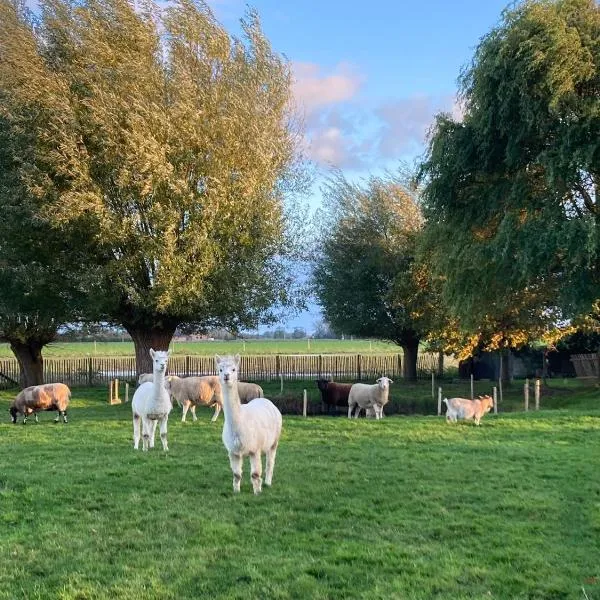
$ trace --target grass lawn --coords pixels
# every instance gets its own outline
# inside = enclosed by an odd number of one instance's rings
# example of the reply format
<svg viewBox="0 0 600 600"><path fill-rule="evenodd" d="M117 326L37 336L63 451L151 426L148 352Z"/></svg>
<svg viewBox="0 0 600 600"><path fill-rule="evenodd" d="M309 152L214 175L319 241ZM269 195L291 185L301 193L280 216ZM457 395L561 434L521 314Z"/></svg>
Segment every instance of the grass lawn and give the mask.
<svg viewBox="0 0 600 600"><path fill-rule="evenodd" d="M215 354L297 354L384 353L396 353L401 351L397 345L379 340L315 340L301 339L297 340L256 340L173 342L170 349L172 353L180 355L206 355L211 356ZM133 342L123 342L54 342L43 349L44 357L127 356L135 356ZM9 345L0 343L0 358L14 358Z"/></svg>
<svg viewBox="0 0 600 600"><path fill-rule="evenodd" d="M390 416L381 422L330 417L284 417L284 429L274 475L274 486L254 498L246 461L241 495L232 494L231 473L221 439L222 416L216 424L209 423L211 411L199 410L199 422L180 423L180 408L176 408L169 423L169 455L156 448L148 453L133 452L130 405L106 406L104 389L75 389L67 426L52 424L54 414L41 413L39 424L10 425L6 410L13 393L0 391L0 501L0 599L88 599L159 600L203 598L288 599L565 599L600 600L600 413L597 394L576 389L570 404L578 409L487 415L478 429L470 423L446 424L443 418Z"/></svg>

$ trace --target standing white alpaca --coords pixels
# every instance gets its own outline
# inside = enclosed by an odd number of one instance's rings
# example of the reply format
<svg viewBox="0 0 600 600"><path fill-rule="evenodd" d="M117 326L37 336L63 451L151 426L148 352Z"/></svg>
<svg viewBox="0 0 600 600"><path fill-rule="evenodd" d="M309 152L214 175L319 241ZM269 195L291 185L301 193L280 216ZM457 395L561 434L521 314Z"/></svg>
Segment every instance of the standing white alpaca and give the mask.
<svg viewBox="0 0 600 600"><path fill-rule="evenodd" d="M240 359L239 355L221 357L216 355L216 365L221 385L223 400L224 423L222 439L228 453L233 476L233 492L240 492L243 458L249 455L253 489L255 494L261 493L262 484L262 452L266 453L266 466L265 485L270 486L272 481L275 459L282 427L282 417L280 412L272 402L265 398L256 398L245 404L241 404L237 386Z"/></svg>
<svg viewBox="0 0 600 600"><path fill-rule="evenodd" d="M155 351L150 348L150 355L153 361L153 381L145 382L137 388L132 399L134 443L134 449L138 450L140 437L143 437L143 451L153 448L157 424L159 425L160 435L164 451L168 451L167 436L167 422L172 406L169 394L165 387L165 375L169 351Z"/></svg>

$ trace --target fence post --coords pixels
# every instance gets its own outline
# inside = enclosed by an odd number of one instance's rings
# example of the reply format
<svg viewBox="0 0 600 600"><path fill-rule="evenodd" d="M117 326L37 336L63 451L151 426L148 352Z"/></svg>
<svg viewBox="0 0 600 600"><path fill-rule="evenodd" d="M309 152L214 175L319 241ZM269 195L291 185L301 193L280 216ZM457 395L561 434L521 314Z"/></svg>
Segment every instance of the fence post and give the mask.
<svg viewBox="0 0 600 600"><path fill-rule="evenodd" d="M129 384L127 381L125 384L125 403L128 403L129 399Z"/></svg>
<svg viewBox="0 0 600 600"><path fill-rule="evenodd" d="M114 380L115 387L114 402L117 403L121 403L121 401L119 395L119 380L118 378Z"/></svg>
<svg viewBox="0 0 600 600"><path fill-rule="evenodd" d="M400 353L397 354L398 364L398 377L402 377L402 358Z"/></svg>
<svg viewBox="0 0 600 600"><path fill-rule="evenodd" d="M539 410L540 405L540 401L541 383L540 379L536 379L535 384L535 411Z"/></svg>
<svg viewBox="0 0 600 600"><path fill-rule="evenodd" d="M470 386L471 400L475 399L474 398L474 377L472 373L471 372L470 379Z"/></svg>
<svg viewBox="0 0 600 600"><path fill-rule="evenodd" d="M442 396L442 387L439 387L438 390L438 400L437 413L439 417L442 413L441 414Z"/></svg>
<svg viewBox="0 0 600 600"><path fill-rule="evenodd" d="M307 415L307 390L305 389L303 389L303 417L306 417Z"/></svg>
<svg viewBox="0 0 600 600"><path fill-rule="evenodd" d="M88 370L88 376L87 378L88 382L88 386L92 385L93 374L92 357L88 357L88 367L87 372Z"/></svg>
<svg viewBox="0 0 600 600"><path fill-rule="evenodd" d="M318 377L321 378L322 376L322 356L323 355L319 354L318 359Z"/></svg>
<svg viewBox="0 0 600 600"><path fill-rule="evenodd" d="M185 360L185 376L188 377L190 376L190 356L188 355L186 355Z"/></svg>
<svg viewBox="0 0 600 600"><path fill-rule="evenodd" d="M529 380L526 378L524 386L524 410L527 412L529 409Z"/></svg>
<svg viewBox="0 0 600 600"><path fill-rule="evenodd" d="M114 387L113 380L109 380L109 404L112 405L113 403L113 397Z"/></svg>
<svg viewBox="0 0 600 600"><path fill-rule="evenodd" d="M499 395L498 399L501 404L503 400L503 399L502 376L500 375L498 382Z"/></svg>
<svg viewBox="0 0 600 600"><path fill-rule="evenodd" d="M283 380L283 374L280 373L279 375L280 379L280 395L284 394L283 393L283 389L284 385Z"/></svg>
<svg viewBox="0 0 600 600"><path fill-rule="evenodd" d="M359 353L357 356L357 379L359 382L362 378L362 363L361 356Z"/></svg>
<svg viewBox="0 0 600 600"><path fill-rule="evenodd" d="M498 410L497 405L498 405L497 392L497 388L495 385L493 388L493 394L494 410L494 414L497 414Z"/></svg>

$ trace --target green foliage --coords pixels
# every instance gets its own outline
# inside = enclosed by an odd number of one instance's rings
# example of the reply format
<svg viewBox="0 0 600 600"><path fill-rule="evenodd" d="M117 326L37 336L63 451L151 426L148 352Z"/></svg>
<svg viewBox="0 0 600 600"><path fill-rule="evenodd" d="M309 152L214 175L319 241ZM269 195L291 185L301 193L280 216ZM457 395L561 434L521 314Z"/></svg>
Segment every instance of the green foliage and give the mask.
<svg viewBox="0 0 600 600"><path fill-rule="evenodd" d="M460 78L464 117L460 123L445 115L438 116L422 168L428 244L433 256L435 271L446 276L444 295L456 314L477 324L486 316L501 317L522 304L539 318L549 306L561 305L568 316L587 311L600 295L600 246L598 242L600 155L600 9L594 0L544 0L523 2L505 12L501 23L482 39L471 64Z"/></svg>
<svg viewBox="0 0 600 600"><path fill-rule="evenodd" d="M51 414L41 413L39 426L0 424L0 560L0 598L121 599L169 600L179 598L395 598L430 599L582 598L582 586L590 599L599 595L598 451L600 430L597 410L485 417L480 428L467 424L447 425L442 418L387 418L382 421L286 417L272 487L256 498L251 494L247 462L240 496L231 492L231 471L220 439L222 422L210 425L208 411L199 410L199 422L181 424L174 410L169 427L170 452L134 453L131 444L131 406L106 406L105 390L81 390L74 393L69 425L53 425ZM0 412L5 413L10 395L1 393Z"/></svg>
<svg viewBox="0 0 600 600"><path fill-rule="evenodd" d="M243 23L244 39L233 39L216 20L206 4L180 0L159 11L151 2L136 4L121 0L42 0L40 24L33 31L19 14L12 12L8 0L2 0L2 11L12 19L5 22L0 73L0 89L12 136L26 119L29 142L8 154L19 166L20 184L40 203L34 214L47 225L69 233L74 255L81 255L83 264L98 268L104 293L89 295L88 316L107 318L131 329L172 329L181 322L237 328L252 326L273 316L273 307L289 305L297 298L288 267L291 246L284 198L302 185L303 165L298 149L299 131L290 107L291 77L289 65L271 50L253 11Z"/></svg>
<svg viewBox="0 0 600 600"><path fill-rule="evenodd" d="M400 345L415 344L432 326L437 304L424 266L415 261L417 239L423 223L419 207L412 191L394 178L371 178L363 185L350 183L338 172L332 177L324 191L326 207L313 276L314 287L326 320L338 332L390 340Z"/></svg>

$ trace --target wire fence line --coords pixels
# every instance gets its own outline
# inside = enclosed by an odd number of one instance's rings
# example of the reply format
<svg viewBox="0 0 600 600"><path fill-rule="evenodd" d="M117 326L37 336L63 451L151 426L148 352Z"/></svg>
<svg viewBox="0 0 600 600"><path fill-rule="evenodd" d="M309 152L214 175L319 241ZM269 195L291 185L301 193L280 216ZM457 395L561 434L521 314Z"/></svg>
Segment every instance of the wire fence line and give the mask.
<svg viewBox="0 0 600 600"><path fill-rule="evenodd" d="M402 376L402 353L368 354L241 355L240 375L244 380L257 381L270 381L282 378L286 380L301 380L324 377L336 380L369 380L385 375L392 378ZM63 382L70 386L91 386L105 384L116 378L126 381L135 381L137 376L135 357L118 357L44 358L44 382ZM168 365L168 374L182 376L216 375L214 356L187 355L170 357ZM20 379L20 370L16 358L0 359L0 389L12 388ZM417 373L420 378L430 377L432 372L439 373L438 353L421 353L418 358ZM445 358L445 368L456 366L454 360Z"/></svg>

